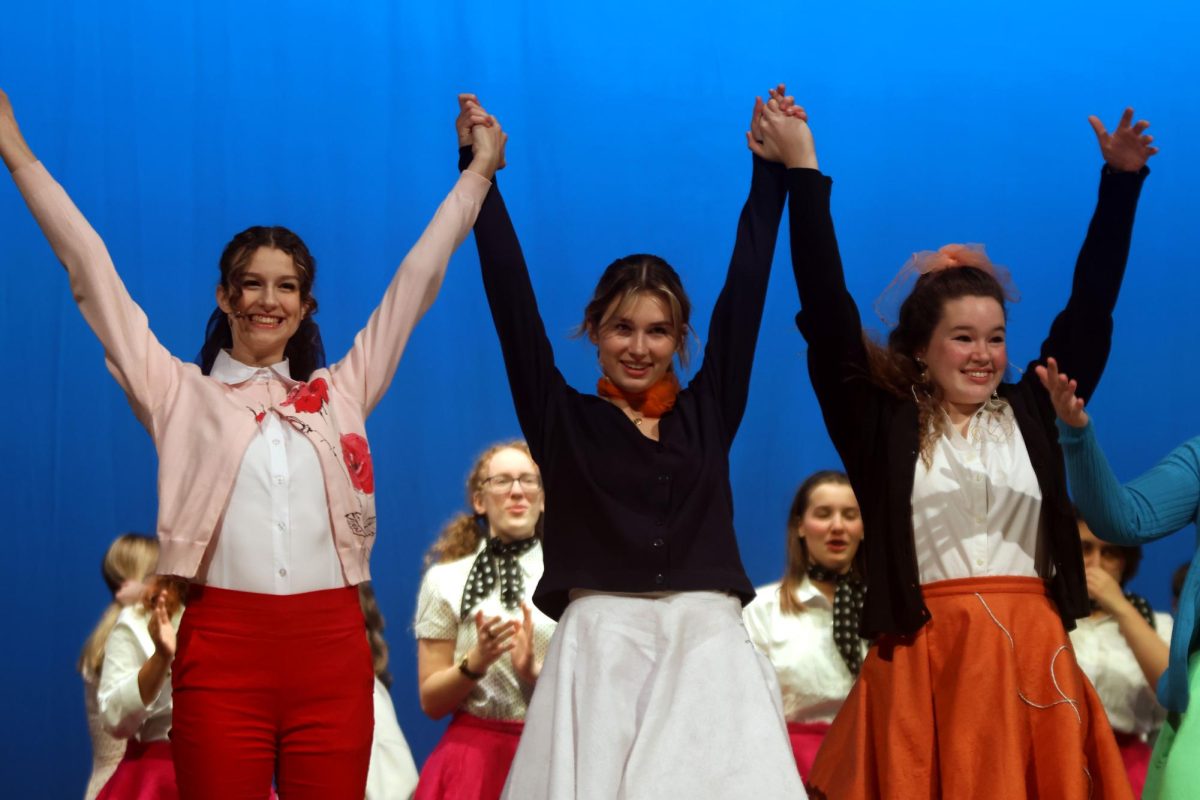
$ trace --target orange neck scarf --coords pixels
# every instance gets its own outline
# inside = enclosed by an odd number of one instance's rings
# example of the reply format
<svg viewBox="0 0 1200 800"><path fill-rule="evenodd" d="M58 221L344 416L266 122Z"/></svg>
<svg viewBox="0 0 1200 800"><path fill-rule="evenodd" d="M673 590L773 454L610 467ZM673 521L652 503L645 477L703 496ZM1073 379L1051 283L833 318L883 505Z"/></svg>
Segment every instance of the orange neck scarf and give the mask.
<svg viewBox="0 0 1200 800"><path fill-rule="evenodd" d="M649 418L659 418L674 407L680 388L679 381L673 371L668 371L665 376L642 393L628 393L619 388L608 377L600 377L597 386L597 394L606 399L622 399L635 411Z"/></svg>

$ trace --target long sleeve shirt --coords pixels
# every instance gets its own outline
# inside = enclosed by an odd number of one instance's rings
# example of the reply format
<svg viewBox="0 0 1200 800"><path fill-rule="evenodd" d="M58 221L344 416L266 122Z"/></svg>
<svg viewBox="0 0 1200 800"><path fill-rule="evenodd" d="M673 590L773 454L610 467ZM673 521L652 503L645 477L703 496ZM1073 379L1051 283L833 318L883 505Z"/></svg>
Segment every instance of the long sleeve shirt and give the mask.
<svg viewBox="0 0 1200 800"><path fill-rule="evenodd" d="M437 296L450 256L468 232L491 182L474 172L464 171L396 272L384 296L345 356L331 367L314 371L309 381L286 392L273 383L268 401L263 401L254 383L229 386L171 355L155 337L141 308L133 301L117 273L103 241L39 161L17 169L12 176L55 253L68 272L72 293L84 317L105 349L107 366L155 443L159 458L157 531L161 544L158 572L190 578L196 574L226 508L248 444L258 433L263 414L274 414L310 439L320 460L333 538L346 583L353 585L369 579L368 561L376 532L374 483L364 421L388 388L412 329Z"/></svg>
<svg viewBox="0 0 1200 800"><path fill-rule="evenodd" d="M749 198L742 211L726 281L713 309L702 366L660 421L658 442L645 437L617 405L569 386L559 371L541 319L524 257L498 187L493 186L476 221L475 232L485 287L505 361L518 421L541 470L549 503L543 516L545 572L534 594L534 603L555 620L565 610L572 589L624 592L711 590L730 592L749 602L755 593L742 565L734 532L728 454L745 409L752 364L786 191L782 166L755 158Z"/></svg>
<svg viewBox="0 0 1200 800"><path fill-rule="evenodd" d="M1116 478L1097 440L1093 422L1080 429L1059 422L1059 433L1075 501L1090 528L1103 540L1126 545L1138 545L1167 536L1190 524L1200 522L1200 437L1193 438L1176 448L1151 470L1123 485ZM1200 599L1200 554L1198 550L1187 572L1171 637L1168 667L1157 687L1158 700L1170 711L1185 712L1189 704L1188 661L1195 634L1197 610Z"/></svg>
<svg viewBox="0 0 1200 800"><path fill-rule="evenodd" d="M861 632L867 639L883 634L912 634L927 622L930 616L921 595L913 526L912 494L919 451L918 410L913 398L893 395L872 380L859 311L847 288L830 210L831 180L814 169L788 170L792 260L802 309L796 323L807 341L809 374L830 436L843 461L861 508L867 535L858 553L865 558L868 583ZM1090 397L1100 378L1111 346L1112 316L1128 255L1137 200L1147 169L1137 173L1118 173L1103 169L1098 202L1076 263L1070 299L1052 324L1038 359L1017 383L1000 383L999 394L1011 406L1042 495L1039 526L1044 540L1050 592L1068 629L1089 612L1080 545L1068 496L1052 405L1033 372L1033 365L1052 355L1078 382L1081 396Z"/></svg>
<svg viewBox="0 0 1200 800"><path fill-rule="evenodd" d="M169 673L155 698L148 703L143 703L138 681L140 669L154 652L155 647L148 630L149 615L139 603L123 609L106 642L105 654L97 696L103 726L114 736L124 739L134 737L143 742L167 740L172 721L172 704L171 681ZM177 629L183 613L181 608L174 616L172 622Z"/></svg>

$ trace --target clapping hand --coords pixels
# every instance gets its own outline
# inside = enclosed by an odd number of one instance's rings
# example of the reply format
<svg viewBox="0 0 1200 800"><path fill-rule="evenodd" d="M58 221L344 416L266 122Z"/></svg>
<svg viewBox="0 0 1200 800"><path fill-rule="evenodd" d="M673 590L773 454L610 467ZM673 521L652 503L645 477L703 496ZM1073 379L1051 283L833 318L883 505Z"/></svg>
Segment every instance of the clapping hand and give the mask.
<svg viewBox="0 0 1200 800"><path fill-rule="evenodd" d="M153 607L150 612L148 631L156 651L168 664L173 660L176 650L176 632L167 609L167 603L165 593L160 592L155 598Z"/></svg>
<svg viewBox="0 0 1200 800"><path fill-rule="evenodd" d="M1158 148L1152 145L1153 137L1144 133L1151 123L1143 119L1132 125L1134 113L1133 107L1128 107L1123 113L1116 129L1110 134L1097 116L1089 116L1088 120L1096 134L1103 157L1109 166L1116 171L1136 172L1142 169L1150 157L1159 152Z"/></svg>
<svg viewBox="0 0 1200 800"><path fill-rule="evenodd" d="M531 609L528 603L522 602L523 619L516 630L511 658L517 675L528 684L535 683L540 673L542 664L536 659L534 651L534 628Z"/></svg>

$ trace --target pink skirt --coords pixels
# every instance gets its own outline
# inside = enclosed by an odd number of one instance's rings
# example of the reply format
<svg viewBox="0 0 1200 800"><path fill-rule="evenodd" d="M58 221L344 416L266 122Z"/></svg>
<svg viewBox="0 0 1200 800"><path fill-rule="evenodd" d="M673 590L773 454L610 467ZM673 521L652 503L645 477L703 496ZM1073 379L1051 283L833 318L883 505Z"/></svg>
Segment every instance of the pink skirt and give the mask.
<svg viewBox="0 0 1200 800"><path fill-rule="evenodd" d="M179 797L172 758L170 741L156 741L145 743L130 738L127 744L125 753L113 774L97 796L97 800L175 800Z"/></svg>
<svg viewBox="0 0 1200 800"><path fill-rule="evenodd" d="M483 719L464 712L456 712L444 734L423 766L413 800L451 800L455 798L477 798L481 800L496 800L501 796L525 723L519 721L500 721Z"/></svg>
<svg viewBox="0 0 1200 800"><path fill-rule="evenodd" d="M788 722L787 727L789 736L796 763L802 777L806 782L809 777L813 763L824 739L831 726L828 722L800 723Z"/></svg>
<svg viewBox="0 0 1200 800"><path fill-rule="evenodd" d="M1119 732L1114 732L1123 762L1135 797L1141 797L1151 760L1152 750L1151 746L1138 735Z"/></svg>

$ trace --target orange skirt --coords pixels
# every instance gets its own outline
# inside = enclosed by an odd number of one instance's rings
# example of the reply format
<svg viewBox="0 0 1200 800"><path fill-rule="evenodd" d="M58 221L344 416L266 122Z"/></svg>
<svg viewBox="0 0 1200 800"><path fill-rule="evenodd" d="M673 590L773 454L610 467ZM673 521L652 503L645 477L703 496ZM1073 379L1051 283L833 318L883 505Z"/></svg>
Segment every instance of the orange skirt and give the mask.
<svg viewBox="0 0 1200 800"><path fill-rule="evenodd" d="M912 637L883 636L872 646L856 682L817 755L807 787L812 800L970 798L977 800L1133 798L1119 750L1096 692L1078 666L1064 628L1042 581L1034 578L1002 577L942 581L922 587L931 620Z"/></svg>

